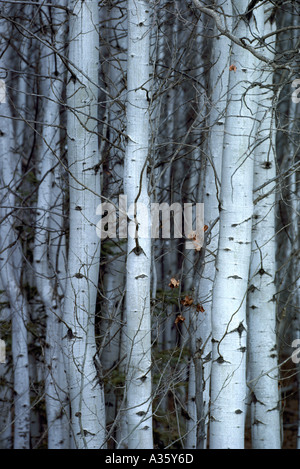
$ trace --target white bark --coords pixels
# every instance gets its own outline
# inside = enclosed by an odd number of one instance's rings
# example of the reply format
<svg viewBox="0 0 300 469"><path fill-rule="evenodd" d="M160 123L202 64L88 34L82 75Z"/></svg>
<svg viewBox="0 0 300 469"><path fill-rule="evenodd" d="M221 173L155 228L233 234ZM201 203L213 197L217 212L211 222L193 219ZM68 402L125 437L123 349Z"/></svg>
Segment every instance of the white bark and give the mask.
<svg viewBox="0 0 300 469"><path fill-rule="evenodd" d="M2 283L10 303L12 322L12 348L14 375L14 449L29 449L30 439L30 432L29 428L30 414L29 381L27 339L27 331L26 327L27 317L27 304L21 289L21 279L22 259L21 248L14 227L14 219L12 210L15 206L15 191L14 182L17 160L13 150L14 146L13 133L10 108L8 103L0 103L1 113L6 116L1 123L0 149L1 205L0 216L2 220L1 227L0 252L1 251L0 268ZM2 56L1 66L6 68Z"/></svg>
<svg viewBox="0 0 300 469"><path fill-rule="evenodd" d="M68 114L67 128L68 138L68 158L70 201L70 226L68 260L68 276L64 308L64 320L67 325L65 340L68 345L68 376L73 437L77 449L94 449L102 447L105 441L105 409L103 389L101 378L101 366L98 360L95 339L95 325L94 321L99 271L100 249L100 241L96 233L97 214L96 209L100 201L100 176L97 168L100 158L98 152L97 119L99 61L98 3L96 0L81 2L70 0L68 5L72 12L69 25L69 59L78 69L71 67L72 74L68 78L67 92Z"/></svg>
<svg viewBox="0 0 300 469"><path fill-rule="evenodd" d="M213 291L212 310L212 330L213 352L212 359L210 449L239 449L244 447L244 436L246 388L246 300L251 247L251 224L253 208L252 198L253 182L253 161L250 154L254 140L256 104L251 86L256 73L257 61L252 54L233 43L232 48L231 60L236 69L230 72L221 179L219 246L216 264L216 273ZM263 20L263 16L255 11L249 23L237 16L234 32L239 37L250 37ZM232 5L236 14L242 14L245 10L245 1L235 0Z"/></svg>
<svg viewBox="0 0 300 469"><path fill-rule="evenodd" d="M255 193L256 197L265 196L257 202L254 209L252 235L252 254L250 270L250 286L248 296L248 306L249 360L250 380L249 387L252 392L251 414L252 432L252 448L257 449L281 449L278 383L276 320L275 275L276 271L275 250L275 182ZM263 65L263 69L260 80L263 87L260 92L257 119L260 124L257 136L257 145L254 152L255 161L254 166L254 187L259 187L276 176L276 165L274 152L275 140L274 116L272 107L273 97L272 87L273 79L272 70ZM275 27L269 20L269 11L270 5L268 1L266 6L264 35L274 31ZM270 44L265 47L264 53L271 61L274 56L272 40Z"/></svg>
<svg viewBox="0 0 300 469"><path fill-rule="evenodd" d="M151 383L151 333L150 310L150 276L151 254L150 225L146 228L148 238L142 239L138 231L136 240L128 236L126 275L127 348L127 354L128 366L126 380L127 413L128 421L128 445L130 449L141 448L145 449L153 447L152 434ZM149 119L147 94L149 75L149 48L150 6L148 1L142 0L138 2L128 0L128 44L127 67L127 82L128 92L126 109L127 113L127 144L125 157L124 180L124 189L128 202L128 206L136 202L143 203L147 210L147 214L143 213L137 205L136 216L129 217L139 225L139 230L144 229L147 223L146 217L150 218L150 202L147 190L147 162L149 139Z"/></svg>
<svg viewBox="0 0 300 469"><path fill-rule="evenodd" d="M1 206L0 210L1 226L0 249L1 254L0 261L0 270L1 280L10 304L12 323L12 338L14 406L13 424L14 428L14 449L28 449L30 444L30 408L28 363L27 332L26 326L27 318L27 304L21 289L21 278L22 260L21 247L14 226L15 219L12 210L15 206L15 179L18 175L18 158L14 150L14 137L11 108L9 102L9 97L6 93L6 98L0 103L1 114L6 117L1 118L0 149L0 196ZM1 54L0 65L2 70L10 70L10 49L6 50L1 47ZM11 32L9 23L2 19L0 23L0 35L8 40ZM9 8L3 6L2 13L9 14Z"/></svg>
<svg viewBox="0 0 300 469"><path fill-rule="evenodd" d="M124 155L122 138L120 134L123 129L123 122L125 115L122 105L125 100L124 81L126 58L127 18L121 18L120 7L126 8L126 1L118 2L118 6L108 10L107 24L109 47L110 45L107 73L108 89L110 100L107 104L107 111L110 140L106 196L114 205L118 206L118 196L122 191ZM125 257L126 245L116 240L110 241L108 238L107 243L106 263L103 278L103 298L101 306L101 334L102 342L101 363L106 372L116 365L121 356L120 352L122 327L124 323L125 311L122 318L122 310L124 297L125 277ZM122 392L112 385L108 387L105 396L107 425L114 425ZM121 374L120 367L116 371Z"/></svg>
<svg viewBox="0 0 300 469"><path fill-rule="evenodd" d="M34 258L37 288L45 308L47 320L45 359L46 368L45 381L46 407L48 427L48 449L61 449L68 448L68 431L66 395L66 383L61 342L62 338L61 307L61 293L58 276L64 272L57 272L62 266L62 248L58 247L62 239L62 219L59 215L61 199L61 189L57 187L54 173L59 173L60 169L54 167L60 164L60 103L62 98L63 76L64 67L59 58L50 53L48 47L42 46L42 75L48 77L41 87L47 97L43 107L45 124L42 131L42 140L40 148L40 159L38 163L38 176L41 180L38 191L36 229L34 252ZM54 10L52 18L53 22L52 28L57 33L52 45L56 48L60 48L65 40L65 30L64 26L65 14L58 10ZM52 216L51 211L55 212Z"/></svg>
<svg viewBox="0 0 300 469"><path fill-rule="evenodd" d="M207 146L208 153L205 172L204 195L205 224L210 227L215 224L211 231L206 248L203 268L197 294L200 302L204 308L204 313L196 315L198 323L196 334L202 347L203 369L203 418L205 419L203 448L206 448L209 416L210 386L212 344L211 340L212 328L211 316L213 283L215 275L215 259L218 247L218 239L219 223L215 223L219 215L220 185L226 109L230 60L230 41L226 37L218 35L215 27L215 35L212 46L211 65L209 80L210 94L210 108L208 121L209 131ZM216 4L216 9L222 5L222 12L226 18L228 26L230 28L232 10L231 3L220 0Z"/></svg>
<svg viewBox="0 0 300 469"><path fill-rule="evenodd" d="M291 256L291 275L287 278L287 282L292 281L288 288L291 292L292 330L292 339L299 341L300 337L300 285L299 262L300 245L299 222L299 204L300 194L299 171L293 171L289 179L289 196L287 202L290 206L291 218L290 234L291 248L290 252L285 253ZM298 137L297 139L299 117L300 113L299 104L290 99L289 120L289 137L290 139L288 157L289 155L287 168L295 163L298 155ZM300 363L296 363L297 373L298 395L298 420L297 443L297 449L300 449ZM291 15L288 15L288 19L295 27L299 27L300 20L297 11L298 6L294 3L291 7ZM298 43L298 35L296 30L293 35L292 48L297 51ZM293 65L297 71L297 56Z"/></svg>
<svg viewBox="0 0 300 469"><path fill-rule="evenodd" d="M295 251L293 254L292 263L292 309L293 313L292 338L298 342L295 343L299 344L300 336L300 317L299 313L300 307L300 286L299 263L300 242L299 229L299 209L300 189L299 178L297 182L297 172L295 171L291 177L290 185L292 212L292 239ZM300 362L296 363L297 372L298 394L298 421L297 444L297 449L300 449Z"/></svg>

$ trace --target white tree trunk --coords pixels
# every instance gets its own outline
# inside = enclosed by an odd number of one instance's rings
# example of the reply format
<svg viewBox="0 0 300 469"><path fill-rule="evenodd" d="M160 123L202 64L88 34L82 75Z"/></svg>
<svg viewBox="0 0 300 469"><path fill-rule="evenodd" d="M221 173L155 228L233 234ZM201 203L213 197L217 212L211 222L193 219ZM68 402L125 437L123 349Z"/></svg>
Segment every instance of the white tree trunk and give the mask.
<svg viewBox="0 0 300 469"><path fill-rule="evenodd" d="M252 199L253 181L253 161L250 154L255 137L255 117L257 105L251 85L256 75L257 61L252 54L233 43L232 48L231 60L236 69L230 72L221 179L219 247L216 263L216 273L213 291L212 314L212 337L213 345L211 387L211 404L210 449L239 449L244 447L244 438L246 385L246 302L251 246L251 226L253 207ZM261 24L263 17L260 12L253 13L250 23L238 16L236 22L234 32L238 37L251 37L256 28L256 23ZM245 1L235 0L232 4L235 14L242 14L245 10Z"/></svg>
<svg viewBox="0 0 300 469"><path fill-rule="evenodd" d="M289 196L286 202L290 209L291 213L290 240L291 244L291 248L290 252L285 254L287 259L287 254L291 255L291 263L289 262L289 267L292 263L291 274L286 280L292 283L287 287L291 292L291 296L292 328L292 340L300 341L300 286L299 263L300 244L299 221L299 206L300 192L299 171L293 171L289 179ZM297 161L298 153L298 137L297 139L300 112L299 105L292 99L289 103L289 134L290 142L289 147L287 168L291 167ZM300 449L300 362L295 364L297 369L298 399L298 421L297 444L297 449ZM287 21L295 27L299 27L300 23L300 19L297 13L298 4L291 4L291 14L287 16ZM296 51L298 47L297 28L293 34L292 47ZM297 71L297 61L298 57L296 55L293 65Z"/></svg>
<svg viewBox="0 0 300 469"><path fill-rule="evenodd" d="M252 240L252 254L250 270L250 284L248 296L248 331L249 359L251 402L252 443L253 449L281 449L278 382L276 321L275 276L276 271L275 248L275 182L255 193L255 197L263 197L255 205L253 217ZM259 187L276 176L276 165L274 151L275 137L274 116L272 107L273 97L272 87L273 79L272 69L265 66L260 79L262 85L258 104L257 120L260 124L257 136L257 145L254 152L255 159L254 168L254 188ZM269 21L270 11L270 5L268 1L265 6L265 35L275 30L275 25ZM272 60L274 56L273 47L273 41L269 39L269 47L265 47L265 56Z"/></svg>
<svg viewBox="0 0 300 469"><path fill-rule="evenodd" d="M207 145L208 157L206 163L203 201L205 213L205 224L210 227L214 225L210 233L205 253L204 266L197 292L198 298L204 309L203 314L197 314L198 323L196 333L202 347L203 369L203 417L205 421L204 430L205 434L203 444L205 449L207 439L209 416L210 388L212 341L211 343L212 325L211 313L212 303L212 293L215 274L215 258L217 253L219 224L215 222L219 215L220 186L226 110L230 59L230 41L226 38L218 35L215 27L215 35L212 46L211 66L209 79L210 95L210 107L208 120L209 130ZM216 2L217 9L222 4L222 11L226 17L228 27L230 27L232 10L231 2L224 2L220 0Z"/></svg>
<svg viewBox="0 0 300 469"><path fill-rule="evenodd" d="M14 136L8 95L6 101L0 104L1 114L5 116L2 120L1 124L0 147L0 168L1 186L0 198L1 202L0 217L2 221L1 226L0 249L1 254L0 261L0 270L2 283L10 303L12 322L12 344L14 387L14 415L13 419L14 429L14 449L29 449L30 441L30 405L27 337L26 323L28 314L26 301L21 290L21 279L22 259L21 246L14 228L13 208L15 207L15 181L18 165L17 156L14 152ZM1 56L1 66L3 70L10 69L6 60L7 53L5 58ZM9 32L2 20L0 26L1 32L4 36Z"/></svg>
<svg viewBox="0 0 300 469"><path fill-rule="evenodd" d="M100 201L100 175L97 169L99 163L97 125L98 85L99 61L98 1L94 0L82 2L70 0L68 5L72 12L69 25L69 60L74 64L68 77L67 92L68 114L67 128L68 138L68 163L70 191L70 226L68 260L68 275L64 309L64 321L68 328L64 339L68 345L68 376L73 437L77 449L96 449L102 447L105 441L105 408L103 388L101 377L101 366L98 360L95 339L95 312L98 282L100 254L100 240L96 233L97 214L96 209Z"/></svg>
<svg viewBox="0 0 300 469"><path fill-rule="evenodd" d="M142 0L138 2L128 0L128 44L127 67L127 82L128 92L126 109L127 113L127 142L124 173L124 191L127 196L128 206L136 202L143 203L146 208L146 215L137 205L136 216L130 215L130 219L139 224L139 231L146 229L148 238L142 239L138 231L136 240L128 236L126 279L127 346L128 344L127 357L128 363L126 381L127 415L128 419L128 445L130 449L141 448L145 449L153 447L152 431L151 386L151 332L150 309L150 281L151 249L150 226L146 219L150 220L150 202L147 189L147 162L149 139L148 87L149 73L149 28L150 6L148 1Z"/></svg>
<svg viewBox="0 0 300 469"><path fill-rule="evenodd" d="M109 56L107 70L108 89L110 100L107 104L107 110L110 142L108 167L107 188L104 195L118 207L118 197L122 192L124 155L123 150L123 140L121 136L125 114L122 105L125 101L124 78L126 71L126 57L127 37L126 33L127 17L120 19L120 6L126 11L126 0L124 0L108 11L107 25L109 46ZM125 320L125 311L122 316L125 282L125 256L126 244L122 245L120 241L107 239L108 252L105 257L106 261L105 270L103 276L103 293L104 297L101 304L101 336L102 342L101 363L106 372L116 365L121 356L120 352L122 327ZM110 385L105 395L107 424L114 426L122 391ZM121 373L120 367L117 372Z"/></svg>
<svg viewBox="0 0 300 469"><path fill-rule="evenodd" d="M42 76L48 77L42 86L43 94L48 97L43 104L44 117L43 122L48 123L43 126L37 174L40 181L38 192L36 230L34 253L34 258L37 289L44 305L47 319L45 358L46 363L45 386L48 429L48 449L61 449L68 448L68 425L67 418L68 408L66 402L66 382L62 350L61 295L62 291L59 285L59 275L65 276L65 272L58 272L62 267L62 254L63 247L58 247L62 241L62 218L58 216L61 208L61 188L57 188L57 182L54 174L60 173L60 167L54 168L60 164L60 103L62 98L63 76L64 67L60 59L50 52L48 46L42 46ZM65 40L65 30L64 26L65 14L57 9L52 12L53 27L57 37L52 41L53 47L60 48ZM55 212L52 216L51 211ZM47 39L51 42L51 38Z"/></svg>

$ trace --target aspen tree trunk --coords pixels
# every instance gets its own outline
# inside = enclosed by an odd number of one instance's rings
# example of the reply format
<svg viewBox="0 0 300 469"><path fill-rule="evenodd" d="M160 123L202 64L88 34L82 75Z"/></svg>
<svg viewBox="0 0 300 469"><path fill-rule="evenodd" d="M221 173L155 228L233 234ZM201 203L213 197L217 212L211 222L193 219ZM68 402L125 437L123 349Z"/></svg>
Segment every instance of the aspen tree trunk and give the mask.
<svg viewBox="0 0 300 469"><path fill-rule="evenodd" d="M291 290L292 332L292 341L296 340L297 348L299 348L300 334L300 276L299 272L300 256L299 210L300 188L299 170L294 170L288 180L289 184L287 201L291 214L289 227L291 248L289 254L291 258L289 265L292 265L291 274L286 280L287 285L290 281L289 290ZM292 99L289 100L289 147L287 168L299 161L298 148L299 123L300 111L299 104ZM300 449L300 363L298 359L295 364L297 371L298 397L298 421L297 444L297 449ZM298 11L299 5L293 3L290 7L291 11L287 18L288 23L299 28L300 22ZM298 31L296 28L291 41L293 50L297 52L299 43ZM293 65L295 70L298 72L298 58L296 55Z"/></svg>
<svg viewBox="0 0 300 469"><path fill-rule="evenodd" d="M292 238L294 251L292 259L292 286L293 290L292 307L293 313L292 337L293 341L296 340L297 348L299 350L300 340L300 279L299 270L300 248L299 219L299 204L300 194L299 171L294 171L290 178L291 205L292 213ZM298 421L297 444L297 449L300 449L300 363L298 358L295 365L297 370L298 398ZM297 153L298 147L295 151L295 156ZM297 355L299 359L299 352Z"/></svg>
<svg viewBox="0 0 300 469"><path fill-rule="evenodd" d="M97 220L96 209L100 201L100 177L98 167L100 158L98 152L97 119L99 61L98 2L94 0L82 2L70 0L68 5L72 12L69 24L69 56L71 72L68 77L67 92L68 116L67 124L68 142L68 159L70 202L70 226L68 260L68 276L64 308L64 321L68 328L64 339L67 344L67 361L73 438L77 449L98 449L104 445L105 437L105 408L101 368L97 355L95 339L95 312L99 271L100 249L100 240L96 233L96 224Z"/></svg>
<svg viewBox="0 0 300 469"><path fill-rule="evenodd" d="M185 322L187 324L187 334L186 339L192 355L189 366L188 381L188 412L189 416L186 427L187 433L185 444L185 448L196 449L198 443L201 438L201 445L203 450L205 437L203 433L204 423L203 418L204 412L203 391L205 385L199 375L199 370L202 378L203 365L202 356L197 349L202 342L201 335L203 331L202 325L203 319L196 310L190 309ZM198 21L196 33L195 46L196 51L195 62L197 73L197 80L203 85L196 88L196 99L197 104L195 121L193 126L201 136L204 119L207 111L205 100L206 97L203 91L206 85L206 79L204 74L203 61L203 53L205 41L205 32L206 24L201 20ZM186 197L188 202L195 204L203 201L203 175L205 167L202 161L201 154L201 148L199 144L193 152L189 169L189 179ZM184 287L185 291L196 291L194 305L198 302L198 289L200 277L200 271L199 252L194 249L185 249L184 266L185 274ZM193 219L193 227L197 221ZM201 139L197 134L197 140ZM193 139L191 143L195 145ZM188 237L188 232L184 234ZM201 387L202 391L198 392Z"/></svg>
<svg viewBox="0 0 300 469"><path fill-rule="evenodd" d="M128 360L126 383L127 410L128 422L128 447L132 449L139 448L145 449L153 447L152 431L151 384L151 332L150 309L150 277L151 255L150 223L150 203L147 184L147 163L149 140L148 85L149 75L149 68L150 6L148 1L142 0L138 1L128 0L128 44L127 67L127 83L128 91L126 111L127 115L127 144L125 157L124 180L124 189L127 196L128 207L136 203L136 213L129 215L133 226L138 226L137 238L128 237L126 275L126 300ZM140 209L139 203L144 205L146 212ZM144 239L140 237L142 229L144 233Z"/></svg>
<svg viewBox="0 0 300 469"><path fill-rule="evenodd" d="M248 296L248 332L249 360L251 400L252 449L281 449L278 383L278 364L276 326L275 275L276 271L275 248L275 182L255 193L255 197L262 197L255 205L253 217L252 240L252 253L250 271L250 286ZM263 64L260 81L262 85L258 98L259 103L258 107L257 118L259 125L257 137L257 145L254 152L254 188L259 187L276 176L276 165L274 152L275 140L275 118L272 105L273 101L273 94L272 90L273 76L272 69ZM275 25L270 22L270 2L266 2L265 7L265 24L264 35L270 33L275 30ZM266 41L265 54L271 61L274 57L273 43L271 38Z"/></svg>
<svg viewBox="0 0 300 469"><path fill-rule="evenodd" d="M174 151L174 146L176 126L176 122L175 115L177 90L172 85L174 81L174 69L176 65L176 58L178 43L178 18L173 16L168 10L167 2L162 5L165 10L165 21L170 23L167 28L162 27L162 34L165 35L163 45L163 54L162 63L167 63L169 68L169 75L170 89L166 90L165 105L166 120L163 135L165 142L165 149L168 155L172 155ZM162 261L163 281L166 286L177 270L177 239L166 239L161 243L162 247ZM161 180L162 201L172 205L173 202L178 202L174 193L174 183L179 171L176 171L180 165L180 161L172 164L167 162L164 166L164 173ZM176 344L176 333L174 325L174 304L166 304L165 310L166 319L163 325L163 332L162 337L163 345L163 349L168 350L175 348ZM166 395L161 404L161 410L165 413L168 403L168 398Z"/></svg>
<svg viewBox="0 0 300 469"><path fill-rule="evenodd" d="M197 297L204 310L201 314L197 313L197 324L195 333L201 352L201 356L197 358L202 360L202 372L203 382L198 384L203 390L202 414L198 425L202 427L201 444L204 449L207 445L207 440L209 416L210 388L212 341L211 343L212 325L211 313L213 284L215 275L215 261L218 245L218 236L219 224L215 222L219 216L220 185L226 109L230 60L230 42L227 38L220 36L215 27L215 36L212 44L211 61L212 65L209 76L210 105L208 119L209 132L207 142L207 159L206 164L203 197L205 216L205 224L212 228L205 251L204 264L200 282L197 278ZM216 1L215 7L220 9L222 4L222 11L226 17L228 27L230 27L232 10L231 2Z"/></svg>
<svg viewBox="0 0 300 469"><path fill-rule="evenodd" d="M109 51L107 74L108 88L110 100L107 104L107 115L109 130L109 138L110 142L108 167L107 186L104 195L118 207L119 195L122 194L124 161L123 142L121 135L123 128L125 115L123 106L125 101L124 79L126 71L127 18L120 19L120 8L126 11L126 1L124 0L107 12L108 17L106 22L108 31ZM123 307L125 279L125 257L126 245L123 240L113 240L107 239L107 248L105 271L103 275L103 290L104 298L101 305L101 331L102 343L101 362L104 370L110 370L124 357L120 353L122 328L125 321L125 312ZM114 425L121 399L121 390L116 386L111 385L105 395L107 425ZM117 442L119 437L119 431L121 424L116 424ZM121 369L117 368L118 373L121 374ZM124 418L122 413L120 418Z"/></svg>
<svg viewBox="0 0 300 469"><path fill-rule="evenodd" d="M38 176L41 181L39 185L37 207L36 231L34 251L34 258L37 289L44 305L47 317L47 323L45 357L46 362L45 381L46 405L48 428L48 449L61 449L68 448L68 430L66 396L66 383L62 350L61 295L58 276L63 275L62 268L62 252L63 246L59 248L59 242L56 238L61 238L62 224L62 218L58 216L61 209L61 190L57 186L54 174L61 170L54 167L60 165L60 103L62 98L63 76L64 68L60 59L50 52L48 46L42 46L41 72L43 77L48 77L42 86L43 94L47 99L44 104L44 121L49 123L44 125L42 132L42 140L40 150L40 160L38 164ZM53 30L56 36L53 42L53 47L60 48L65 40L64 28L65 14L55 8L52 12ZM51 215L51 211L57 212L55 216ZM47 39L51 42L51 37Z"/></svg>
<svg viewBox="0 0 300 469"><path fill-rule="evenodd" d="M253 207L252 199L253 181L253 162L251 153L255 135L255 117L257 105L251 85L254 80L258 61L253 55L239 46L232 44L231 63L237 68L230 72L221 178L219 246L216 264L216 273L213 290L212 309L212 339L213 343L211 389L210 449L238 449L244 447L244 439L246 384L246 299L251 248L251 226ZM233 0L232 6L236 16L234 34L240 37L252 37L253 31L260 30L259 24L263 22L263 13L256 10L248 22L239 16L245 11L245 1Z"/></svg>
<svg viewBox="0 0 300 469"><path fill-rule="evenodd" d="M0 108L3 116L1 120L0 147L0 193L1 207L0 211L1 225L0 248L1 255L0 260L0 271L2 283L10 304L12 325L12 337L14 408L13 422L14 426L14 449L29 449L30 441L30 410L27 332L26 326L28 314L26 300L21 289L22 254L20 242L14 227L15 219L12 211L15 206L16 181L18 174L18 157L14 150L14 136L11 109L7 92L5 99L1 101ZM9 50L1 51L0 65L2 70L9 70ZM0 26L1 35L8 40L10 32L9 24L1 19ZM6 87L9 81L7 79Z"/></svg>
<svg viewBox="0 0 300 469"><path fill-rule="evenodd" d="M19 158L20 171L23 165L30 161L30 157L36 136L27 122L33 119L36 114L37 102L37 97L30 94L37 84L27 64L39 64L40 56L40 45L38 41L32 40L25 35L20 38L20 43L18 67L19 71L17 83L18 91L16 96L17 114L20 118L15 124L15 143ZM30 399L32 403L36 396L34 387L39 383L39 386L43 387L45 382L45 376L42 362L35 353L29 353L29 367ZM30 447L35 449L40 441L41 421L38 408L32 405L30 415ZM32 294L28 302L28 311L30 311L30 323L39 323L41 308L40 303ZM24 269L23 276L30 290L33 291L37 288L35 275L33 266L28 263L24 263ZM28 350L32 350L32 347L39 346L39 338L29 332L28 337ZM24 5L22 12L23 18L33 18L33 5ZM25 179L21 189L26 190L30 186L30 182ZM36 174L38 179L38 169L36 165ZM37 147L37 154L39 154L39 147Z"/></svg>
<svg viewBox="0 0 300 469"><path fill-rule="evenodd" d="M151 86L153 94L157 93L161 90L162 84L162 77L165 70L162 64L164 65L167 36L165 0L162 0L153 10L158 19L157 22L160 26L152 29L151 54L153 58L153 70L156 70L151 81ZM160 152L155 150L166 141L166 131L160 127L163 117L165 94L161 93L155 100L154 108L152 111L152 126L153 132L150 136L152 142L151 157L156 164L159 160ZM152 300L156 300L157 291L165 282L164 270L165 264L165 260L163 254L163 246L165 242L160 239L153 240L152 249L153 262L152 269L153 286L152 287ZM152 187L153 187L152 194L151 203L165 202L164 194L162 201L160 196L163 192L165 186L163 178L167 177L168 171L161 179L161 168L154 165ZM152 327L155 332L155 339L157 343L158 350L163 350L163 340L165 325L165 321L160 314L154 314ZM159 259L161 259L161 263L157 261L158 253L162 255Z"/></svg>

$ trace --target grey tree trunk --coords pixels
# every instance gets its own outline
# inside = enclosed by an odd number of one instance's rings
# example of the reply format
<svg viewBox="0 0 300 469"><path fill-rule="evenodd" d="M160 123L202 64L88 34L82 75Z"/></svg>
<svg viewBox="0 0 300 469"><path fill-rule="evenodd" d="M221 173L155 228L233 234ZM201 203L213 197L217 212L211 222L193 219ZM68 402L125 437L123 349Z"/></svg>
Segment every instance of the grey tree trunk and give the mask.
<svg viewBox="0 0 300 469"><path fill-rule="evenodd" d="M101 366L97 356L95 337L95 313L99 271L100 251L100 241L96 232L97 215L96 210L100 200L100 176L97 170L100 158L98 151L97 120L99 58L98 1L90 0L80 3L74 0L70 0L68 6L73 13L70 17L69 32L69 58L71 65L67 88L68 120L67 124L68 142L68 161L70 201L70 230L69 239L67 283L64 307L64 322L67 326L65 334L67 369L70 397L72 430L75 446L79 449L100 449L105 443L105 408Z"/></svg>
<svg viewBox="0 0 300 469"><path fill-rule="evenodd" d="M233 449L244 448L244 432L246 408L246 301L251 248L251 232L253 205L253 171L252 146L255 140L255 117L257 105L254 89L248 86L255 78L258 61L251 53L234 43L232 47L231 56L232 66L230 71L222 166L220 204L219 241L212 301L212 336L213 346L212 357L210 449ZM232 6L237 16L233 26L235 35L239 37L251 37L263 21L263 12L256 9L249 22L239 16L245 11L245 1L233 0Z"/></svg>
<svg viewBox="0 0 300 469"><path fill-rule="evenodd" d="M128 207L133 209L129 215L132 232L128 235L126 274L127 356L126 399L128 423L128 445L129 449L143 448L153 448L152 423L151 374L151 333L150 310L150 274L151 258L150 219L150 201L147 184L147 162L149 143L149 104L147 100L148 95L150 36L149 30L150 8L149 2L142 0L138 2L128 0L127 6L128 16L127 88L127 142L125 158L124 179L124 191L127 196ZM143 238L140 231L144 233Z"/></svg>
<svg viewBox="0 0 300 469"><path fill-rule="evenodd" d="M0 198L1 202L0 215L2 221L1 226L0 249L1 254L0 263L1 280L10 304L12 323L12 338L14 406L14 414L13 418L14 428L14 449L29 449L30 441L30 409L27 331L26 327L28 316L27 303L22 291L21 276L23 260L21 245L14 227L15 221L13 209L15 205L16 182L19 174L19 163L18 156L14 151L14 134L11 109L9 101L11 97L7 94L0 104L2 119L0 141L0 173L1 181ZM1 51L0 67L5 70L10 69L9 50ZM1 19L0 24L0 30L2 37L9 37L10 31L9 24Z"/></svg>

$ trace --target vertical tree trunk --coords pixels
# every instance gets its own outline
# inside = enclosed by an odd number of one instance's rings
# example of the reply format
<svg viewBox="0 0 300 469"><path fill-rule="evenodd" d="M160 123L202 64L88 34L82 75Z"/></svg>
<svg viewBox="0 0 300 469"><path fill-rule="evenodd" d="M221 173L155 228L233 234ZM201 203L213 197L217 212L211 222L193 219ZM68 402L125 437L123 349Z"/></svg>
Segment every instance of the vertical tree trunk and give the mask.
<svg viewBox="0 0 300 469"><path fill-rule="evenodd" d="M60 194L61 188L57 188L54 174L60 172L60 109L60 103L62 98L63 78L64 67L60 59L50 52L45 44L42 48L41 70L42 76L47 77L42 84L42 94L48 98L43 104L44 124L37 171L40 180L38 192L36 228L34 255L36 282L37 288L45 308L47 318L45 358L46 362L45 388L46 398L46 408L48 427L48 449L62 449L68 447L68 432L66 394L66 385L61 341L62 337L61 308L61 290L58 277L64 273L59 271L62 266L62 251L63 247L54 236L62 241L62 218L57 217L56 224L51 211L59 212L62 208L57 202L62 202ZM52 31L56 35L51 42L51 37L46 38L56 48L60 48L65 40L65 14L55 8L52 12Z"/></svg>
<svg viewBox="0 0 300 469"><path fill-rule="evenodd" d="M231 57L232 64L237 68L230 72L222 167L220 205L219 248L216 263L216 273L213 291L212 316L212 332L213 350L212 359L210 449L238 449L244 447L244 438L246 386L246 304L251 247L251 226L253 207L252 199L253 181L253 160L251 155L252 147L255 137L255 121L253 117L256 113L257 103L253 90L249 85L254 81L258 61L252 54L233 43ZM254 12L249 22L240 16L245 10L245 1L233 0L232 5L236 18L234 32L237 37L251 37L263 20L262 11Z"/></svg>
<svg viewBox="0 0 300 469"><path fill-rule="evenodd" d="M278 383L276 322L275 279L276 266L275 255L275 182L255 193L255 197L262 197L255 205L253 217L252 240L252 254L250 270L250 286L248 296L248 329L249 359L251 403L252 443L253 449L281 449ZM275 137L274 116L272 104L273 100L273 94L272 90L273 76L272 70L264 64L260 79L262 85L259 97L257 120L260 124L258 130L257 142L254 154L255 158L254 169L254 188L259 187L276 177L276 165L274 151ZM270 2L266 2L265 7L265 35L274 31L275 27L270 20ZM264 49L265 56L272 60L274 56L272 40L268 40Z"/></svg>
<svg viewBox="0 0 300 469"><path fill-rule="evenodd" d="M290 252L285 254L291 255L291 260L288 264L291 268L291 275L285 280L288 285L288 289L291 293L291 301L292 323L292 340L296 340L298 345L300 338L300 277L299 273L300 247L299 218L299 207L300 191L299 170L294 170L287 181L289 181L288 196L286 202L290 210L290 225L289 230L291 247ZM292 99L289 102L289 141L288 161L287 168L295 164L299 158L298 142L300 109L299 104ZM297 449L300 449L300 361L295 364L297 372L298 396L298 421L297 444ZM298 12L299 6L294 3L290 6L291 12L287 17L287 21L294 26L299 28L300 24L300 20ZM292 45L292 49L298 51L298 31L296 28L291 41ZM298 59L297 54L293 61L294 70L298 72Z"/></svg>
<svg viewBox="0 0 300 469"><path fill-rule="evenodd" d="M10 303L12 322L12 344L14 388L14 449L29 449L30 441L30 409L27 331L26 326L28 314L26 300L21 289L22 254L20 242L14 227L15 220L14 215L16 184L19 164L17 155L14 151L14 136L10 103L8 93L5 99L0 105L2 117L1 122L0 145L0 164L1 190L0 194L1 206L0 212L1 224L0 249L1 254L0 261L0 271L2 283ZM0 67L4 70L9 70L9 50L1 51ZM1 19L0 30L2 36L8 39L11 31L8 23Z"/></svg>
<svg viewBox="0 0 300 469"><path fill-rule="evenodd" d="M230 59L230 40L217 34L215 27L215 36L212 43L211 62L212 66L210 70L209 80L210 104L208 120L209 132L207 142L207 158L205 171L204 192L203 198L205 214L205 225L212 226L205 252L203 271L201 273L201 278L198 282L198 298L204 309L203 314L197 315L198 321L196 335L199 340L203 362L203 412L201 424L204 430L203 440L203 446L206 447L209 417L210 387L212 344L211 338L212 330L212 320L211 315L213 286L215 274L215 261L218 247L219 223L215 222L219 215L220 186L226 110ZM220 0L216 2L216 8L222 7L222 12L226 18L228 27L230 28L232 11L231 2L224 2Z"/></svg>
<svg viewBox="0 0 300 469"><path fill-rule="evenodd" d="M151 378L151 333L150 310L150 270L151 262L150 215L150 203L147 184L147 163L149 140L148 86L149 74L149 66L150 6L148 1L144 0L137 2L133 0L128 0L128 44L127 67L127 87L128 91L126 111L127 115L127 144L125 157L124 180L124 189L127 196L128 206L135 204L136 212L129 215L133 225L138 227L135 240L128 235L126 278L127 341L128 347L127 354L128 364L126 380L127 413L128 417L128 445L129 449L142 448L153 448L152 435ZM140 238L140 231L146 229L148 238ZM147 213L140 209L139 203L143 203Z"/></svg>
<svg viewBox="0 0 300 469"><path fill-rule="evenodd" d="M67 356L72 426L73 436L76 448L81 449L95 449L103 446L105 439L105 408L101 370L101 366L98 360L95 339L95 312L99 270L100 250L100 241L96 233L97 214L96 209L100 201L100 176L97 168L99 163L97 125L98 86L99 60L98 2L94 0L82 2L70 0L68 5L71 11L69 29L69 47L70 73L68 77L67 92L68 116L67 126L68 140L68 159L70 202L70 226L68 260L68 276L64 308L64 321L68 328L64 339L68 345Z"/></svg>
<svg viewBox="0 0 300 469"><path fill-rule="evenodd" d="M127 2L124 0L108 10L106 23L108 31L109 53L107 68L107 78L110 100L107 104L107 114L109 130L108 134L110 142L109 150L109 158L107 164L107 183L103 190L104 195L117 206L119 201L118 197L122 192L124 163L123 140L121 136L125 116L124 109L125 99L124 80L125 74L127 38L126 32L127 18L122 16L121 11L126 11ZM122 240L113 240L107 239L106 263L103 278L103 300L101 304L101 332L102 342L101 363L106 372L115 367L121 357L120 353L122 326L125 320L125 311L122 315L125 281L125 255L126 245L122 245ZM115 425L121 399L121 391L117 385L109 384L105 394L107 426L114 425L117 433L119 424ZM116 36L116 30L122 31ZM116 371L121 374L120 367Z"/></svg>

